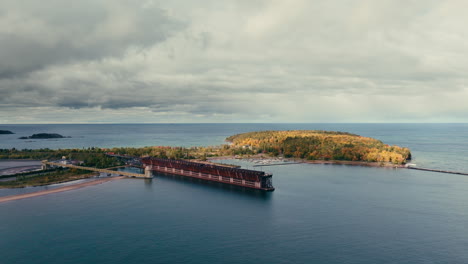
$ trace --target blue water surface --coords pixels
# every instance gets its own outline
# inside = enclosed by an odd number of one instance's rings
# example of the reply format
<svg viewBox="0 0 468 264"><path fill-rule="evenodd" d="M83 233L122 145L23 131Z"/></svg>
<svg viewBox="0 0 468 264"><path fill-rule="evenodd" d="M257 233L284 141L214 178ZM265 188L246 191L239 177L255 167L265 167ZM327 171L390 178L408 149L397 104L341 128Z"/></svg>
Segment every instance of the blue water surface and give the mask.
<svg viewBox="0 0 468 264"><path fill-rule="evenodd" d="M266 193L179 177L158 174L153 180L125 179L66 192L0 204L0 263L288 263L468 263L468 177L413 170L330 165L295 164L262 168L272 173L276 190ZM377 138L387 143L411 147L415 157L414 162L437 168L454 168L468 171L466 159L468 126L463 124L200 124L171 125L45 125L36 130L31 126L0 126L17 132L16 137L36 132L54 132L72 136L72 140L49 141L60 147L171 145L214 145L222 143L226 136L242 132L267 129L321 129L346 131ZM0 140L1 148L43 147L44 142L18 142L13 138ZM252 168L253 163L226 159L225 163L235 163Z"/></svg>

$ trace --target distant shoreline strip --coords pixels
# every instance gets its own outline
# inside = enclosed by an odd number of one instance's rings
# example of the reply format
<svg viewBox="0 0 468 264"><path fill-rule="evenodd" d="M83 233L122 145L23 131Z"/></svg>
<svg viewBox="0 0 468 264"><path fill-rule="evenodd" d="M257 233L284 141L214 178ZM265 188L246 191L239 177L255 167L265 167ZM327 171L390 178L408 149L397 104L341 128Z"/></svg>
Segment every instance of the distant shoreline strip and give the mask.
<svg viewBox="0 0 468 264"><path fill-rule="evenodd" d="M111 181L120 179L125 178L125 176L121 176L119 177L114 177L102 179L99 179L82 183L56 188L57 189L39 191L30 193L23 194L13 195L2 197L0 197L0 203L6 202L23 199L35 197L50 194L62 192L72 190L78 189L94 185L100 184Z"/></svg>

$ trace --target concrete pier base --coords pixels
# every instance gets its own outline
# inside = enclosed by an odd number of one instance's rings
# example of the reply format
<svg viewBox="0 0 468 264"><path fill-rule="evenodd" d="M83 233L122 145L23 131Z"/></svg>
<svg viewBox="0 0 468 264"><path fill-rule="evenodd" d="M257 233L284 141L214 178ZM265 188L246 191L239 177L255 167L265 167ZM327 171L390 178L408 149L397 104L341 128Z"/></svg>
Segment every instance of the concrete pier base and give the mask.
<svg viewBox="0 0 468 264"><path fill-rule="evenodd" d="M145 178L153 178L154 174L153 176L153 166L149 165L147 166L145 166L145 174L144 172Z"/></svg>

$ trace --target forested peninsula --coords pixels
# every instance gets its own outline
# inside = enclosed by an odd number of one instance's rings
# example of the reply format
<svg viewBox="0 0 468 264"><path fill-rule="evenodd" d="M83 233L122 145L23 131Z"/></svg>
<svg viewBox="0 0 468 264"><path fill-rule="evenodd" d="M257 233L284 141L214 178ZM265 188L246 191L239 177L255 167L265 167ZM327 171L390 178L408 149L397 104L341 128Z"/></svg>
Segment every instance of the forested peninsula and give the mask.
<svg viewBox="0 0 468 264"><path fill-rule="evenodd" d="M252 132L235 135L227 138L227 141L232 142L233 147L241 147L248 148L275 156L282 155L286 158L297 158L309 160L323 160L376 162L398 164L404 164L411 159L411 153L409 149L397 146L390 146L376 139L361 136L344 132L322 131L316 130L294 130L292 131L270 131Z"/></svg>

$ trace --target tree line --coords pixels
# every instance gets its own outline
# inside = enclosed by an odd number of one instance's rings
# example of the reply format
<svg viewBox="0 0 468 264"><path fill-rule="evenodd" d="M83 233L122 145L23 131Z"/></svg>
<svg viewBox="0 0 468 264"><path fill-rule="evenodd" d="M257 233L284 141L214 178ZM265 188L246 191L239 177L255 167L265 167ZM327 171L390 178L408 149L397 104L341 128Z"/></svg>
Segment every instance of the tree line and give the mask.
<svg viewBox="0 0 468 264"><path fill-rule="evenodd" d="M236 146L252 147L274 156L281 155L288 158L292 157L311 160L342 160L355 161L378 162L388 162L396 164L404 164L407 160L411 159L411 153L409 149L397 146L390 146L376 139L343 132L318 131L310 130L295 130L291 131L266 131L245 133L232 136L226 139Z"/></svg>

